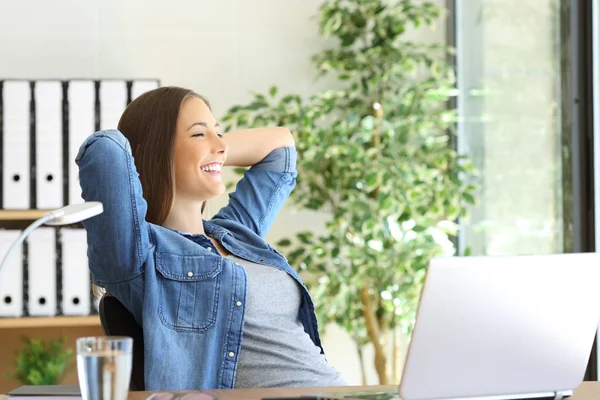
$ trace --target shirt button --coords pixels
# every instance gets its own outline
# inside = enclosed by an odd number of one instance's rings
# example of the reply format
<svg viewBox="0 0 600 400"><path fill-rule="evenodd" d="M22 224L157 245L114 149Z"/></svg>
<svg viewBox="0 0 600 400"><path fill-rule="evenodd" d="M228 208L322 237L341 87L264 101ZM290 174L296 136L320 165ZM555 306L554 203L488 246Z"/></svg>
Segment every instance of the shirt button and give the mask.
<svg viewBox="0 0 600 400"><path fill-rule="evenodd" d="M228 354L229 358L233 358L235 355L235 353L233 352L229 352Z"/></svg>
<svg viewBox="0 0 600 400"><path fill-rule="evenodd" d="M237 301L236 304L237 307L241 307L242 306L242 302L241 301Z"/></svg>
<svg viewBox="0 0 600 400"><path fill-rule="evenodd" d="M208 247L207 248L208 251L212 251L212 249L210 246Z"/></svg>
<svg viewBox="0 0 600 400"><path fill-rule="evenodd" d="M189 277L192 277L194 275L193 272L192 273L191 271L187 273L188 278Z"/></svg>
<svg viewBox="0 0 600 400"><path fill-rule="evenodd" d="M235 264L236 266L240 266L240 264L236 262Z"/></svg>
<svg viewBox="0 0 600 400"><path fill-rule="evenodd" d="M266 259L262 258L261 257L260 262L264 262L265 260Z"/></svg>

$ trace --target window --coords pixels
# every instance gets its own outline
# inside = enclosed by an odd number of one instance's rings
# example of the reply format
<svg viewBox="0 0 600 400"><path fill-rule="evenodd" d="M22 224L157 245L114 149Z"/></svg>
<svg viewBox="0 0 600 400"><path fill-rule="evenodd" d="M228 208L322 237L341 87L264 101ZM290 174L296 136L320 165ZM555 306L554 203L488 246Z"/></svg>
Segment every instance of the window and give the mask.
<svg viewBox="0 0 600 400"><path fill-rule="evenodd" d="M562 102L566 70L561 34L561 17L566 11L559 0L456 0L455 16L459 99L458 150L471 158L478 170L477 182L480 188L477 206L473 208L470 219L462 222L459 246L463 248L469 247L473 255L490 255L566 252L570 246L571 236L567 230L571 213L564 211L570 198L570 131L566 131Z"/></svg>

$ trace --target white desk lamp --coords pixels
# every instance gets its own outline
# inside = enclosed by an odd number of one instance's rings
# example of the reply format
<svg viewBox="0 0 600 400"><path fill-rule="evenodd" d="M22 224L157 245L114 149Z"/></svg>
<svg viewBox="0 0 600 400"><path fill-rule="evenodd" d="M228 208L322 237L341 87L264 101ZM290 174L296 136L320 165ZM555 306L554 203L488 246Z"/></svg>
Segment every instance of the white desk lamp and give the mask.
<svg viewBox="0 0 600 400"><path fill-rule="evenodd" d="M79 222L100 214L103 212L103 207L101 202L84 202L84 203L69 205L59 209L49 212L39 219L35 221L25 229L19 237L11 246L0 265L0 275L5 264L15 250L32 231L44 224L54 226L67 225Z"/></svg>

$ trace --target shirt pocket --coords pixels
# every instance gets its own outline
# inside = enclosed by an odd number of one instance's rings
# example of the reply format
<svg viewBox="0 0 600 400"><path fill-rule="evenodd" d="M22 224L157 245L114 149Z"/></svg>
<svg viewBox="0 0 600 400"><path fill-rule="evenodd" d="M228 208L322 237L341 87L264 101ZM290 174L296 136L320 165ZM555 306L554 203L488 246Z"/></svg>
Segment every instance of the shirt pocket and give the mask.
<svg viewBox="0 0 600 400"><path fill-rule="evenodd" d="M167 327L175 331L203 333L215 325L218 308L221 274L223 267L222 258L212 255L180 255L168 253L157 253L156 267L158 271L159 299L158 311L161 322Z"/></svg>

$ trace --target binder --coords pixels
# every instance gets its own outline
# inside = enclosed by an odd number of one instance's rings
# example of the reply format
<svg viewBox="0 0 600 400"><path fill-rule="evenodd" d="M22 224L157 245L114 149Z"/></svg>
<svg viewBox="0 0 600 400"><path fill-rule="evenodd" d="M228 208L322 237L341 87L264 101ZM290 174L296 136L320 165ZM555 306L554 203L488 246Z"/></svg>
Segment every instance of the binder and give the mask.
<svg viewBox="0 0 600 400"><path fill-rule="evenodd" d="M136 80L132 82L131 95L131 99L133 100L138 97L142 94L146 92L150 91L159 87L158 80Z"/></svg>
<svg viewBox="0 0 600 400"><path fill-rule="evenodd" d="M39 228L31 232L27 240L28 246L28 276L29 314L32 316L54 316L56 313L56 253L55 228Z"/></svg>
<svg viewBox="0 0 600 400"><path fill-rule="evenodd" d="M90 312L91 302L90 289L91 285L90 274L87 255L87 237L85 229L63 229L61 242L62 256L62 309L64 315L88 315Z"/></svg>
<svg viewBox="0 0 600 400"><path fill-rule="evenodd" d="M70 81L68 88L68 173L68 200L69 204L74 204L83 202L81 195L81 187L79 181L79 174L75 159L79 149L87 137L93 133L95 128L95 82L91 81Z"/></svg>
<svg viewBox="0 0 600 400"><path fill-rule="evenodd" d="M127 104L127 85L125 80L108 80L106 81L101 81L99 90L100 108L100 130L117 129L119 120Z"/></svg>
<svg viewBox="0 0 600 400"><path fill-rule="evenodd" d="M3 182L3 209L30 209L30 203L30 108L31 96L30 85L28 81L4 81L2 94L3 98L3 169L2 174Z"/></svg>
<svg viewBox="0 0 600 400"><path fill-rule="evenodd" d="M21 317L23 314L23 250L21 245L16 249L8 260L0 274L0 317ZM0 254L2 258L8 251L13 242L15 242L22 232L18 230L0 230Z"/></svg>
<svg viewBox="0 0 600 400"><path fill-rule="evenodd" d="M35 123L36 129L35 133L36 137L35 153L36 161L36 205L38 209L55 209L63 206L63 178L62 163L63 159L62 134L62 83L58 81L38 81L35 85L35 91L36 114Z"/></svg>

